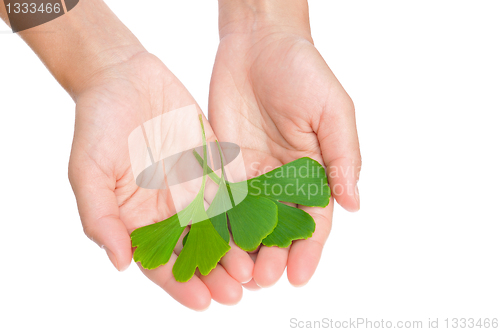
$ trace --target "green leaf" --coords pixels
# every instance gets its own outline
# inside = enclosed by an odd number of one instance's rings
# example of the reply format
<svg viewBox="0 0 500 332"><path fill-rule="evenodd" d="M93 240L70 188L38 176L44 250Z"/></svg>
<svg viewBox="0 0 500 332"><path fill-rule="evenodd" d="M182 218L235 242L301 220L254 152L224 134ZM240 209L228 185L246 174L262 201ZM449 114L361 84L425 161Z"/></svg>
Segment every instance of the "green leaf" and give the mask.
<svg viewBox="0 0 500 332"><path fill-rule="evenodd" d="M208 154L207 151L207 145L202 115L199 115L199 119L201 127L202 133L202 138L204 158L202 166L203 170L202 182L200 190L195 198L186 208L182 210L178 213L181 226L187 226L191 222L195 223L204 220L208 219L204 206L204 195L206 183L206 178L209 168L207 162L206 162Z"/></svg>
<svg viewBox="0 0 500 332"><path fill-rule="evenodd" d="M304 239L311 237L315 229L315 223L312 217L306 212L300 209L282 204L279 200L292 203L310 206L327 206L330 198L330 191L324 169L318 162L306 157L294 161L265 174L249 180L236 183L225 182L209 168L209 177L220 186L224 182L228 189L233 188L233 193L244 192L238 189L249 184L248 196L264 198L271 201L278 207L278 221L274 229L268 236L261 240L264 245L268 246L289 247L293 240ZM261 215L252 215L252 212L262 210L261 206L265 200L260 200L258 204L250 198L244 198L245 205L240 208L238 213L234 211L240 205L228 210L229 219L235 243L243 249L250 251L256 248L257 238L264 233L262 228L256 230L255 224L261 223L271 225L270 220ZM218 220L212 222L222 236L229 237L225 217L217 216ZM198 163L203 164L203 159L195 152ZM217 206L216 196L211 206ZM246 216L247 220L243 220L241 216Z"/></svg>
<svg viewBox="0 0 500 332"><path fill-rule="evenodd" d="M228 243L230 239L229 231L227 221L227 216L226 211L230 210L234 206L234 202L230 194L230 189L227 185L225 178L224 163L220 146L218 141L216 141L218 148L221 161L221 177L219 178L207 165L209 174L212 180L217 183L219 187L213 200L207 211L207 215L208 215L212 224L222 238ZM200 156L193 150L196 158L200 161Z"/></svg>
<svg viewBox="0 0 500 332"><path fill-rule="evenodd" d="M193 243L214 255L205 257L206 261L200 265L200 273L203 268L203 273L208 274L211 268L215 267L220 258L230 249L227 243L221 238L208 220L208 217L204 207L204 193L208 169L208 165L205 161L203 164L203 176L201 188L193 201L185 208L178 213L167 219L161 222L136 229L131 233L132 246L137 247L134 253L134 260L141 263L142 266L147 269L153 269L168 262L177 243L184 229L189 222L194 222L189 233L194 233L190 236L186 235L183 240L184 247L178 257L189 257L183 258L179 264L177 260L173 267L179 266L175 269L180 275L173 274L179 280L187 281L192 275L186 279L187 274L185 266L189 266L190 271L193 268L188 263L195 264L194 270L198 264L196 261L189 261L191 247L193 247ZM202 133L204 160L207 160L207 151L205 134L202 117L199 117ZM207 233L206 237L200 235L201 230ZM214 245L215 250L206 249ZM195 238L190 242L188 239Z"/></svg>
<svg viewBox="0 0 500 332"><path fill-rule="evenodd" d="M178 216L176 214L166 220L136 229L131 233L132 247L137 247L133 255L134 261L140 262L144 269L153 269L167 263L169 260L176 244L180 237L185 227L180 227Z"/></svg>
<svg viewBox="0 0 500 332"><path fill-rule="evenodd" d="M309 206L327 206L330 198L330 193L324 169L320 164L309 158L302 158L253 179L236 183L226 182L221 149L217 141L221 158L221 175L220 179L207 165L207 146L202 119L200 115L203 143L203 159L197 152L192 150L203 169L203 176L201 188L194 200L184 209L177 214L161 222L143 227L132 232L132 245L137 248L134 254L134 260L141 263L143 267L151 269L167 263L185 227L191 222L191 229L182 240L183 248L173 267L173 273L176 280L182 282L188 281L198 268L203 275L207 275L230 249L228 244L230 237L227 221L228 216L235 243L243 249L249 251L256 249L261 243L267 246L289 247L293 240L311 237L315 229L314 219L303 210L285 205L280 202L287 202ZM219 186L218 190L208 210L204 210L204 194L207 174ZM238 205L233 204L236 199L243 199Z"/></svg>
<svg viewBox="0 0 500 332"><path fill-rule="evenodd" d="M199 193L193 202L184 210L179 213L180 217L186 220L192 219L193 223L187 236L183 239L184 245L173 267L172 271L175 278L178 282L186 282L191 279L197 267L202 275L207 275L212 269L216 267L221 258L231 249L228 243L219 234L210 221L208 214L204 207L204 194L206 182L206 178L209 168L207 164L207 149L204 129L201 114L200 121L202 127L203 147L204 156L203 161L203 172L202 187ZM225 201L222 198L221 202ZM199 220L203 221L195 222Z"/></svg>
<svg viewBox="0 0 500 332"><path fill-rule="evenodd" d="M221 237L212 224L204 207L204 194L206 183L206 179L209 168L207 162L207 147L202 118L200 114L200 121L202 129L203 147L204 156L202 165L203 167L203 176L201 188L197 196L188 206L188 207L179 213L179 217L181 220L181 226L185 222L190 220L193 221L189 232L189 236L185 236L184 246L174 264L172 272L176 280L180 282L185 282L191 279L198 267L201 274L206 275L211 271L230 248L226 241Z"/></svg>
<svg viewBox="0 0 500 332"><path fill-rule="evenodd" d="M263 196L280 201L308 206L325 207L328 205L331 193L323 166L316 161L308 157L304 157L291 162L262 175L248 180L248 195Z"/></svg>
<svg viewBox="0 0 500 332"><path fill-rule="evenodd" d="M208 219L192 225L184 247L178 257L173 267L173 275L178 282L185 282L191 279L197 267L202 275L207 275L217 264L222 257L230 250L230 246L220 236L212 225Z"/></svg>
<svg viewBox="0 0 500 332"><path fill-rule="evenodd" d="M212 217L210 217L210 221L218 233L226 242L227 243L229 243L230 237L228 226L227 221L228 223L226 212L222 212ZM210 207L215 206L213 205L218 203L215 200L216 196L214 200L207 211L207 214L210 215L211 211L210 212Z"/></svg>
<svg viewBox="0 0 500 332"><path fill-rule="evenodd" d="M255 196L247 196L246 182L232 183L225 181L224 172L224 163L222 157L222 152L219 145L219 153L221 157L221 175L220 179L210 168L208 170L210 178L220 186L207 212L212 210L223 212L211 218L211 222L225 240L229 241L229 231L227 225L226 213L228 214L234 241L241 249L248 251L253 251L261 244L262 240L270 234L277 225L278 221L278 212L276 204L267 198ZM235 205L232 196L232 192L237 196L246 195L246 197L239 204ZM203 159L194 151L195 156L201 164Z"/></svg>
<svg viewBox="0 0 500 332"><path fill-rule="evenodd" d="M315 223L313 218L308 213L303 210L283 204L279 202L274 203L278 206L278 224L271 234L266 237L262 242L262 244L269 247L272 246L277 246L281 248L285 248L291 245L293 240L304 239L311 237L315 230Z"/></svg>
<svg viewBox="0 0 500 332"><path fill-rule="evenodd" d="M278 210L276 204L272 201L264 197L248 195L244 200L227 212L234 241L241 249L248 251L253 251L261 244L262 240L272 233L278 222Z"/></svg>
<svg viewBox="0 0 500 332"><path fill-rule="evenodd" d="M200 191L195 198L187 207L177 213L180 225L183 227L187 226L191 222L196 222L204 220L208 218L204 209L204 196L202 191Z"/></svg>

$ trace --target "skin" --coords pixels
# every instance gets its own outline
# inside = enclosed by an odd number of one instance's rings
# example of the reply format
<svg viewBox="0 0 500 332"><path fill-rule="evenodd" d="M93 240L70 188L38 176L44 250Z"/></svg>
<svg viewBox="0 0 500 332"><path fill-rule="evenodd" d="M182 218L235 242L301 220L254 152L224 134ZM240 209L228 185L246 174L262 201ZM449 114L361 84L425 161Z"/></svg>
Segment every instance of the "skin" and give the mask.
<svg viewBox="0 0 500 332"><path fill-rule="evenodd" d="M129 234L138 227L163 220L175 213L167 190L147 190L138 188L132 175L128 153L127 139L130 132L144 122L165 112L196 103L184 86L155 56L148 53L133 35L101 0L85 0L69 13L55 20L19 34L76 102L75 133L69 166L69 178L75 194L85 234L105 250L110 260L120 272L130 265L133 254ZM335 199L345 208L352 211L359 209L359 198L355 190L358 174L336 176L332 171L338 167L359 169L361 163L352 102L313 45L308 24L307 3L299 0L279 1L234 1L220 1L220 43L211 84L209 110L212 127L205 121L207 139L233 142L240 144L248 168L247 175L252 177L300 157L308 155L328 167L330 185L345 189L342 193L332 192ZM177 246L168 264L143 273L180 303L194 310L205 310L212 300L228 305L237 303L242 297L242 282L249 289L269 286L276 282L287 265L288 277L292 285L303 285L310 279L318 263L322 248L330 231L333 208L332 202L324 209L302 207L314 217L317 224L316 232L311 239L294 242L290 249L262 248L256 253L245 253L231 242L231 249L208 276L195 275L188 283L177 283L172 274L172 267L181 247ZM6 21L5 7L0 3L0 17Z"/></svg>
<svg viewBox="0 0 500 332"><path fill-rule="evenodd" d="M165 112L196 103L187 90L159 59L148 52L101 0L87 0L82 2L69 13L55 20L38 27L24 31L20 35L37 54L57 80L68 92L76 103L75 133L69 165L69 179L75 194L84 231L87 236L105 250L110 260L119 271L125 270L131 262L133 253L129 234L136 228L166 219L175 213L167 191L138 188L132 174L128 150L128 134L144 122ZM172 268L181 247L176 248L168 264L151 271L143 270L144 274L180 303L194 310L204 310L209 306L212 299L223 304L231 305L238 302L242 295L242 283L252 279L253 262L246 253L231 243L233 247L216 268L207 276L196 275L186 283L176 282L172 274ZM208 141L217 139L205 118L205 128ZM5 7L0 3L0 17L5 18Z"/></svg>
<svg viewBox="0 0 500 332"><path fill-rule="evenodd" d="M145 52L137 54L127 61L101 72L92 78L92 86L77 98L75 134L69 168L70 181L75 193L85 233L108 253L110 259L118 270L123 271L133 258L129 235L134 229L163 220L176 213L167 190L139 189L132 174L128 152L128 134L147 120L162 114L166 110L173 110L196 102L180 82L157 58ZM253 265L248 259L248 267L242 266L229 275L242 260L238 257L246 254L236 246L230 255L208 276L196 276L186 283L179 283L173 279L172 267L181 249L178 245L169 262L154 270L142 270L144 274L182 304L196 310L204 310L210 303L210 298L224 304L236 304L242 297L241 282L250 279ZM207 140L212 141L216 138L206 120ZM226 272L225 265L231 266ZM236 260L236 264L231 264L231 260Z"/></svg>
<svg viewBox="0 0 500 332"><path fill-rule="evenodd" d="M249 179L301 157L311 157L326 166L333 197L342 206L349 211L357 211L360 207L357 185L361 161L355 121L354 107L350 98L314 46L309 27L307 1L248 1L220 0L219 4L220 12L219 26L220 32L220 43L211 79L209 106L209 119L218 138L222 141L234 142L241 145ZM253 280L247 284L247 288L269 287L279 280L286 266L289 281L292 285L299 286L306 284L312 276L317 266L332 225L333 203L333 199L326 208L300 207L312 215L316 223L316 230L311 239L294 241L291 248L263 247L252 257L255 261Z"/></svg>

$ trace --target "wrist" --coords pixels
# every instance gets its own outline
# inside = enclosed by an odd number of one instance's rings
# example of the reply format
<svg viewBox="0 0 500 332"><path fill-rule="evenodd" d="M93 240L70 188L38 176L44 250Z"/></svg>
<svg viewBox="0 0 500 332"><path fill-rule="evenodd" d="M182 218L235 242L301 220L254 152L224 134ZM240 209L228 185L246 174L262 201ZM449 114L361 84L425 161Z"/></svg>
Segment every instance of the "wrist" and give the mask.
<svg viewBox="0 0 500 332"><path fill-rule="evenodd" d="M240 35L263 35L277 33L289 33L297 35L312 41L309 20L309 13L307 0L219 0L219 33L221 39L229 35L239 34Z"/></svg>
<svg viewBox="0 0 500 332"><path fill-rule="evenodd" d="M126 61L135 55L146 50L137 39L121 22L106 5L102 0L83 0L72 10L66 14L54 20L40 26L20 32L20 35L35 52L53 75L58 81L74 99L91 85L94 76L105 69Z"/></svg>

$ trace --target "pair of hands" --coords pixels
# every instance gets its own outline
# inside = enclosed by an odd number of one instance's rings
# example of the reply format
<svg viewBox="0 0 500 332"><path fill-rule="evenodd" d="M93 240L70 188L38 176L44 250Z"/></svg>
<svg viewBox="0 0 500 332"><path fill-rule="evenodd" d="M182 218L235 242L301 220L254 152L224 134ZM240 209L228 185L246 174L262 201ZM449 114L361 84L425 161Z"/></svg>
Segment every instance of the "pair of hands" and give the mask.
<svg viewBox="0 0 500 332"><path fill-rule="evenodd" d="M352 102L314 46L309 31L298 32L285 26L263 25L258 29L236 29L233 22L221 26L221 38L210 87L209 106L209 123L204 123L208 141L234 142L241 147L249 178L304 156L311 157L326 166L333 197L347 210L354 211L360 209L356 185L361 162ZM164 112L196 103L184 86L159 59L145 51L140 51L122 61L95 73L77 97L75 134L69 168L70 181L75 193L85 233L106 251L111 261L118 270L123 271L129 266L133 253L129 235L134 229L163 220L175 213L168 203L167 191L138 188L132 173L128 151L128 136L133 129ZM250 289L271 286L280 278L286 267L290 283L297 286L305 284L312 277L331 228L333 205L333 199L326 208L301 207L315 218L316 230L311 239L295 241L290 248L263 247L256 253L247 253L231 242L231 249L208 276L196 275L186 283L176 282L172 273L172 267L181 248L177 248L167 264L154 270L143 270L144 274L182 304L195 310L202 310L208 307L212 299L223 304L235 304L242 298L242 285Z"/></svg>

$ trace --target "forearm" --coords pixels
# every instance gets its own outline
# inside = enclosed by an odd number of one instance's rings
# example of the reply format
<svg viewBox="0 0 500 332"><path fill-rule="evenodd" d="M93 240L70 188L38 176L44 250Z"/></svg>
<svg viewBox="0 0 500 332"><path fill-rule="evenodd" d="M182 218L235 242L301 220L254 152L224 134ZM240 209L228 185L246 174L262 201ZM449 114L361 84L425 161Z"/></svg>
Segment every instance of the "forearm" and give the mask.
<svg viewBox="0 0 500 332"><path fill-rule="evenodd" d="M221 39L228 34L239 33L257 33L262 32L267 33L280 32L284 31L297 34L306 38L310 38L311 32L310 30L308 4L307 0L219 0L219 31Z"/></svg>
<svg viewBox="0 0 500 332"><path fill-rule="evenodd" d="M70 94L74 98L90 84L93 75L102 69L127 60L135 54L146 50L135 37L121 22L106 5L102 0L83 0L72 10L66 14L45 24L18 33L39 57L56 79ZM8 23L3 0L0 0L0 16Z"/></svg>

